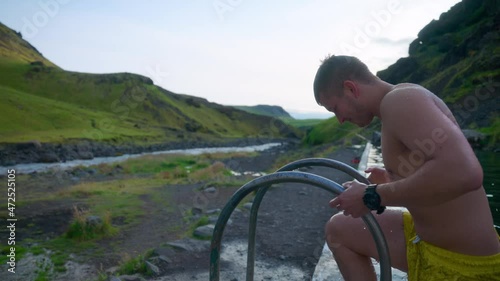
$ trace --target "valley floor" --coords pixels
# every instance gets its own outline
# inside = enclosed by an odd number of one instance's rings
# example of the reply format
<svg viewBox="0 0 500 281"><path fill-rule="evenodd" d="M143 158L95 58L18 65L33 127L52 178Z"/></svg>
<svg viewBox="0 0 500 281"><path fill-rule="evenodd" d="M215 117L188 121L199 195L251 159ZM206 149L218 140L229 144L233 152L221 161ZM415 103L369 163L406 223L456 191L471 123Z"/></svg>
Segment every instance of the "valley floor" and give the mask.
<svg viewBox="0 0 500 281"><path fill-rule="evenodd" d="M34 174L20 178L18 182L18 222L16 230L17 247L25 252L23 257L17 261L16 274L9 273L4 263L0 270L0 280L107 280L112 276L121 275L121 280L207 280L209 269L209 240L193 239L193 230L199 224L214 223L218 209L223 208L229 198L241 185L212 185L214 181L158 185L149 192L138 192L134 214L119 215L113 213L111 223L120 230L112 237L100 239L92 243L85 242L56 246L57 242L52 242L47 248L44 241L56 241L64 234L74 214L74 208L88 209L93 203L85 200L89 195L82 190L81 196L65 197L65 190L77 184L123 180L124 185L140 182L140 175L130 176L116 168L104 174L83 170L53 174ZM332 196L319 188L300 184L280 184L270 189L260 208L257 235L256 280L310 280L324 244L323 230L324 224L333 213L327 204ZM224 235L221 269L221 280L244 280L249 210L247 204L234 213ZM251 171L255 172L270 171L278 158L299 148L293 146L283 149L272 149L250 157L232 157L220 160L225 166L237 172ZM133 259L148 256L149 274L132 277L118 274L118 267ZM343 148L331 153L328 157L356 166L355 160L362 153L362 149ZM304 171L317 173L341 183L351 178L340 172L324 168L315 168ZM252 176L232 175L233 182L247 182ZM49 200L36 201L32 199L49 193L56 195ZM65 258L57 267L57 255ZM9 234L3 229L2 238ZM130 190L126 185L123 190ZM133 216L133 222L128 221Z"/></svg>

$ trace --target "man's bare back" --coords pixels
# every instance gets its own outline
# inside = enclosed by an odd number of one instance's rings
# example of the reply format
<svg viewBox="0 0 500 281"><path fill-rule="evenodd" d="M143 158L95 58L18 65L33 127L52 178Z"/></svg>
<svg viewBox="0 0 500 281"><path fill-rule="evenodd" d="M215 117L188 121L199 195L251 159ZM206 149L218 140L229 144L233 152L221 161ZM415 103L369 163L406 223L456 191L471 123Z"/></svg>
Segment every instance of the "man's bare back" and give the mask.
<svg viewBox="0 0 500 281"><path fill-rule="evenodd" d="M492 227L493 222L484 189L480 188L467 193L457 198L442 204L426 206L416 202L407 206L414 220L416 230L421 239L437 246L454 252L472 255L490 255L500 252L500 247L496 233ZM385 167L393 181L405 178L418 171L419 167L425 162L420 156L428 157L432 155L434 150L440 149L440 145L447 145L447 141L453 141L444 135L447 128L433 128L435 134L426 139L415 140L420 146L419 151L412 151L407 147L392 133L397 127L387 131L382 124L382 151ZM412 99L417 98L436 108L447 118L451 121L447 126L454 126L459 130L458 126L451 112L439 98L424 88L414 84L399 84L394 87L394 94L403 95L410 93ZM467 173L467 171L454 171L458 174ZM488 240L491 243L483 243ZM434 188L430 186L424 188Z"/></svg>

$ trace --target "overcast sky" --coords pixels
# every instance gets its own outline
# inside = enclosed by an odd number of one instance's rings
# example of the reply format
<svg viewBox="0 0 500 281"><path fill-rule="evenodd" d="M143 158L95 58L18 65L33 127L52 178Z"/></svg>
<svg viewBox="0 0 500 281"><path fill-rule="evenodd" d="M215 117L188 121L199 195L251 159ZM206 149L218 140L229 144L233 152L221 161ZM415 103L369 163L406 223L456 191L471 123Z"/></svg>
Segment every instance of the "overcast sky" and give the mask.
<svg viewBox="0 0 500 281"><path fill-rule="evenodd" d="M65 70L94 73L130 72L148 76L158 85L173 92L198 96L223 105L253 105L262 104L279 105L296 116L300 113L311 113L323 115L328 112L315 103L312 90L313 79L321 60L329 53L355 55L365 62L373 72L380 71L408 54L408 45L425 25L460 1L454 0L360 0L356 1L322 0L301 1L291 0L106 0L1 0L0 5L0 22L19 32L47 58Z"/></svg>

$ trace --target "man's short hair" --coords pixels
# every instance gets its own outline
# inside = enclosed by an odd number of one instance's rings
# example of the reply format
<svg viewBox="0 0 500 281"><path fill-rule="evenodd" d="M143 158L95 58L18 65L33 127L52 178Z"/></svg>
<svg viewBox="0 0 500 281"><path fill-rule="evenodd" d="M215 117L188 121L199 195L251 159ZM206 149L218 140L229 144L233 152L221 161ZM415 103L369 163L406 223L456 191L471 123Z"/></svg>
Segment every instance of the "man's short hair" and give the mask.
<svg viewBox="0 0 500 281"><path fill-rule="evenodd" d="M327 92L331 89L343 89L343 82L347 80L354 80L361 82L368 83L376 79L376 76L371 73L366 65L357 58L350 56L342 56L328 55L322 62L316 74L313 86L316 102L321 105L320 100L321 95Z"/></svg>

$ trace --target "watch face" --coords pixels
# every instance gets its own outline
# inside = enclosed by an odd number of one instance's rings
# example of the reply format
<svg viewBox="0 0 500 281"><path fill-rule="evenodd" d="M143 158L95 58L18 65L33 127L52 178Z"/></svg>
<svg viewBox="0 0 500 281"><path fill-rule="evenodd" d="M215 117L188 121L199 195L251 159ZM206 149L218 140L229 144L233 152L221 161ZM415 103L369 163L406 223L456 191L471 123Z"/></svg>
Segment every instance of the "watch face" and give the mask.
<svg viewBox="0 0 500 281"><path fill-rule="evenodd" d="M380 200L379 196L375 191L375 190L371 188L367 188L367 189L363 197L364 204L369 208L369 209L374 210L378 209L380 206Z"/></svg>
<svg viewBox="0 0 500 281"><path fill-rule="evenodd" d="M372 208L376 208L377 202L377 200L373 194L369 194L371 195L366 197L368 197L367 200L366 204L369 208L374 209Z"/></svg>

